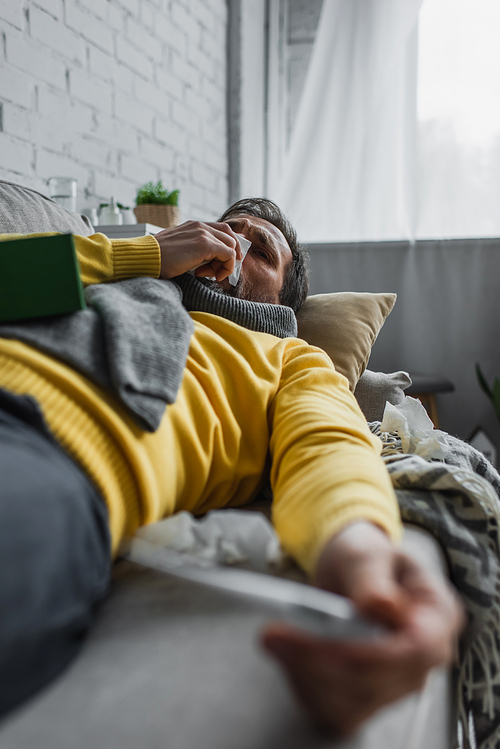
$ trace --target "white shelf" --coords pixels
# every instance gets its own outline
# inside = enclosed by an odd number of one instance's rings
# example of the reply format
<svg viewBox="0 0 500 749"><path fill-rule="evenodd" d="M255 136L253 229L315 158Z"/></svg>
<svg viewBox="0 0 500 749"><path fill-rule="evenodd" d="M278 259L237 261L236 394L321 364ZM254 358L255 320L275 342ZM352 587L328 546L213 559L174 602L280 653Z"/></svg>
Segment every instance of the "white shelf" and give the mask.
<svg viewBox="0 0 500 749"><path fill-rule="evenodd" d="M98 225L94 227L95 233L102 233L111 239L119 239L130 238L147 235L152 235L162 231L162 228L148 223L144 223L140 224L108 225Z"/></svg>

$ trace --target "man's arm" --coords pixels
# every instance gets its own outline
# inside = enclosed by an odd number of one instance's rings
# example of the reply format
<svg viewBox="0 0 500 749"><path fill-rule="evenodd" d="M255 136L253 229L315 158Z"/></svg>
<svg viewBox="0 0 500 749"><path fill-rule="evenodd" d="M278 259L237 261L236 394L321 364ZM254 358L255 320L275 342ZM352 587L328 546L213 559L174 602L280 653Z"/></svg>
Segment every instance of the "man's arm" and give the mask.
<svg viewBox="0 0 500 749"><path fill-rule="evenodd" d="M462 621L461 609L450 587L432 576L397 547L399 512L388 474L380 458L380 443L372 436L344 378L336 373L318 351L305 346L284 357L282 381L270 414L272 426L271 449L273 461L271 477L274 495L273 518L284 547L299 561L321 587L349 597L363 615L388 627L388 633L371 642L343 642L316 637L284 625L269 626L264 633L264 645L281 663L297 695L317 720L341 733L349 733L378 708L420 687L431 667L449 662Z"/></svg>
<svg viewBox="0 0 500 749"><path fill-rule="evenodd" d="M100 232L88 237L74 235L75 250L79 261L82 281L84 285L112 282L142 276L169 279L191 270L198 276L215 277L219 282L233 272L235 259L241 260L241 249L235 233L227 223L208 223L188 221L179 226L163 230L154 236L148 235L140 237L120 239L110 239ZM51 233L25 235L17 234L0 235L0 240L55 235Z"/></svg>
<svg viewBox="0 0 500 749"><path fill-rule="evenodd" d="M149 235L130 239L110 239L102 233L97 233L88 237L74 235L74 244L80 267L81 278L84 285L113 282L140 276L159 277L161 256L159 246L155 238Z"/></svg>
<svg viewBox="0 0 500 749"><path fill-rule="evenodd" d="M370 431L344 377L335 371L329 358L320 350L290 339L284 352L280 385L269 410L271 431L270 450L272 459L271 484L273 491L273 521L284 547L309 574L314 574L320 552L328 540L346 526L360 519L365 519L380 527L395 540L399 539L402 529L398 504L388 473L380 457L382 444Z"/></svg>
<svg viewBox="0 0 500 749"><path fill-rule="evenodd" d="M241 259L241 250L235 234L227 224L218 223L187 222L182 225L161 231L154 237L150 235L128 239L111 239L100 233L87 237L75 236L75 247L80 265L82 281L85 285L123 280L129 278L144 276L169 279L188 271L196 269L196 276L214 276L219 280L223 280L233 271L235 259Z"/></svg>
<svg viewBox="0 0 500 749"><path fill-rule="evenodd" d="M374 642L338 641L316 637L282 624L269 625L263 634L263 645L282 665L294 692L307 710L320 724L341 735L348 735L381 707L421 688L431 668L450 663L454 657L457 639L465 621L461 605L450 585L427 572L420 564L398 549L388 537L375 525L361 521L347 526L326 543L317 563L315 579L319 586L350 598L362 615L385 626L389 631Z"/></svg>

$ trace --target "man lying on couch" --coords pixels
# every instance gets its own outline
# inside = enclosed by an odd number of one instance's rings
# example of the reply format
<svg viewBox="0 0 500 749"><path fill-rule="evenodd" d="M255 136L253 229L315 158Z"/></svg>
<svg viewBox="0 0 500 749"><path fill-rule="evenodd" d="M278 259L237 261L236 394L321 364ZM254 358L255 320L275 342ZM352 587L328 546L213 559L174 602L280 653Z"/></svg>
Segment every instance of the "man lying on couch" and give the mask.
<svg viewBox="0 0 500 749"><path fill-rule="evenodd" d="M94 605L107 593L111 562L123 540L140 526L184 509L200 515L212 508L241 506L251 501L270 472L273 495L273 520L284 547L321 586L351 598L363 615L387 625L389 633L371 643L340 643L317 638L284 625L268 627L262 636L265 647L281 663L300 700L319 721L341 732L350 732L379 707L421 686L431 666L450 662L463 615L452 591L396 548L401 526L396 499L381 458L379 442L372 436L343 376L337 374L327 356L296 338L295 312L308 294L305 261L294 232L275 205L265 200L243 200L231 207L218 223L189 222L151 237L111 241L102 235L74 238L90 308L68 316L0 327L0 714L6 714L55 676L71 660L90 624ZM237 233L252 241L235 288L227 280L241 254ZM199 280L215 276L215 283Z"/></svg>

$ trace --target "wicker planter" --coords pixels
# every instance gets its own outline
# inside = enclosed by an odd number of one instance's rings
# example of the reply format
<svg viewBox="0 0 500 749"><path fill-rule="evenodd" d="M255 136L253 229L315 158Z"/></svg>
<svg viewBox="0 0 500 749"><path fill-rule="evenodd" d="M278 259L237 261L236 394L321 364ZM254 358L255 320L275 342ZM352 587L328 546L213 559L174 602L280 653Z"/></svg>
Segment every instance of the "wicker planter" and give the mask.
<svg viewBox="0 0 500 749"><path fill-rule="evenodd" d="M140 204L133 209L138 223L148 223L165 228L169 228L180 224L180 212L177 206L157 204Z"/></svg>

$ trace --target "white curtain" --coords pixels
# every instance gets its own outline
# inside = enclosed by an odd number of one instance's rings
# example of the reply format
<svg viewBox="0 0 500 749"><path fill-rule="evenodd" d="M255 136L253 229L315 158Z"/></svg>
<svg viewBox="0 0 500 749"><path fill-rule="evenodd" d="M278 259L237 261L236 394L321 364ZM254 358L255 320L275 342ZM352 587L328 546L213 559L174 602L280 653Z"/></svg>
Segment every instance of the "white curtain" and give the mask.
<svg viewBox="0 0 500 749"><path fill-rule="evenodd" d="M422 0L324 0L308 73L282 174L270 195L283 208L297 228L302 240L313 241L414 238L416 215L416 141L417 19Z"/></svg>
<svg viewBox="0 0 500 749"><path fill-rule="evenodd" d="M500 236L500 46L498 40L500 25L500 0L426 0L419 18L419 198L418 237L447 237Z"/></svg>

